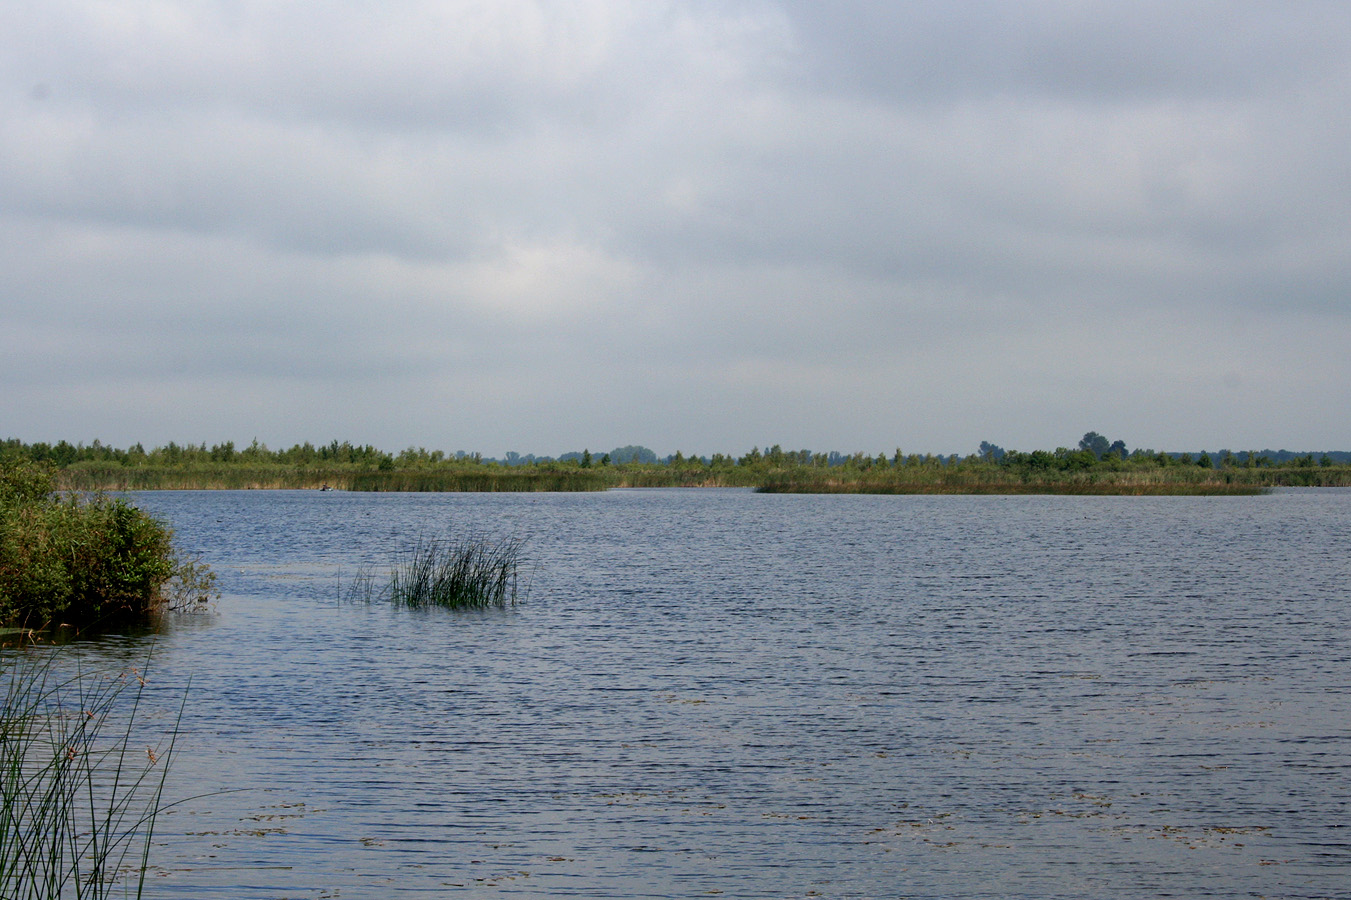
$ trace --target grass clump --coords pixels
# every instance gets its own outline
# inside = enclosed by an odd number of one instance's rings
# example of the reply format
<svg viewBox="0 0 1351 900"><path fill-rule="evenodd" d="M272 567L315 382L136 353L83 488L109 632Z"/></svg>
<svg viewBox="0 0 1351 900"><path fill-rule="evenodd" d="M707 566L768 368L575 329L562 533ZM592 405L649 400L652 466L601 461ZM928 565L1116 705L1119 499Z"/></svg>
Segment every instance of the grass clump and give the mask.
<svg viewBox="0 0 1351 900"><path fill-rule="evenodd" d="M72 676L60 674L55 653L17 651L0 661L0 690L5 693L0 719L0 896L9 900L48 900L142 896L154 826L182 714L155 745L144 745L137 721L146 680L137 672L109 675L79 671Z"/></svg>
<svg viewBox="0 0 1351 900"><path fill-rule="evenodd" d="M142 617L167 608L185 608L203 605L214 592L214 575L197 559L181 553L174 547L171 530L159 520L122 500L103 496L57 495L53 490L52 468L13 457L0 460L0 626L42 628L51 625L68 625L81 628Z"/></svg>
<svg viewBox="0 0 1351 900"><path fill-rule="evenodd" d="M518 576L524 541L515 538L469 537L432 540L419 538L415 545L400 555L391 571L388 592L393 605L414 608L440 607L458 609L502 608L516 603L518 596ZM372 596L370 576L364 576L364 589L367 597ZM357 578L358 591L362 589L363 576Z"/></svg>

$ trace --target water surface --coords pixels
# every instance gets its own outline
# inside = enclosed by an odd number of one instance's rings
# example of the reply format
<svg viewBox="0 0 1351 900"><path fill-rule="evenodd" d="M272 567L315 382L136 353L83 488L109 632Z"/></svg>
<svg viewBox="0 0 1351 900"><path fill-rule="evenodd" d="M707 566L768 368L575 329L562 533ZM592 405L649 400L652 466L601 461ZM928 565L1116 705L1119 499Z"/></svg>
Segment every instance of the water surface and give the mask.
<svg viewBox="0 0 1351 900"><path fill-rule="evenodd" d="M764 496L734 489L538 495L400 495L300 492L172 492L135 495L216 567L224 594L214 615L173 622L156 640L151 683L168 701L192 678L183 736L166 792L170 799L212 790L244 789L188 802L160 819L151 898L357 898L473 896L672 897L1351 897L1351 742L1351 492L1328 489L1246 498ZM475 613L417 612L342 603L343 580L423 535L481 533L527 537L526 600L512 610ZM88 652L131 664L144 653L145 637L103 640Z"/></svg>

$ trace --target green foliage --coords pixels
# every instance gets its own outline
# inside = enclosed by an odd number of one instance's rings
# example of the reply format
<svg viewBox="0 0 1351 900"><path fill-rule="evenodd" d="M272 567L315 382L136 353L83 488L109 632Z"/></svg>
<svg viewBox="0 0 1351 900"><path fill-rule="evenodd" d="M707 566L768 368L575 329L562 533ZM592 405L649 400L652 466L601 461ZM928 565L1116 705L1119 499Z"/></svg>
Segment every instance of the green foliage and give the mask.
<svg viewBox="0 0 1351 900"><path fill-rule="evenodd" d="M64 490L245 489L334 489L372 491L585 491L624 487L763 487L774 490L946 491L1137 492L1173 493L1252 491L1275 485L1351 485L1351 453L1338 451L1316 456L1285 451L1171 453L1142 448L1130 451L1124 442L1088 431L1074 448L1021 452L983 441L978 452L966 457L858 451L848 454L787 450L775 443L740 456L718 453L708 457L677 452L660 461L650 449L634 446L617 448L607 456L581 451L552 458L508 452L502 463L460 451L453 454L410 447L394 456L371 447L336 441L317 447L308 443L273 452L256 441L242 451L230 443L157 447L148 452L138 445L124 451L102 445L26 445L14 440L0 442L0 450L38 466L3 490L40 491L43 475L56 465L56 486Z"/></svg>
<svg viewBox="0 0 1351 900"><path fill-rule="evenodd" d="M174 581L173 599L183 602L211 594L215 579L199 561L185 559L174 550L171 531L162 522L120 499L73 494L63 497L51 494L51 473L44 465L11 459L0 460L0 625L36 628L60 624L82 627L143 616L163 606L171 597L164 592L167 584Z"/></svg>
<svg viewBox="0 0 1351 900"><path fill-rule="evenodd" d="M141 896L156 819L177 733L177 719L157 746L144 747L136 719L145 682L140 673L112 674L77 671L73 678L59 675L54 654L31 650L8 651L1 662L5 705L0 713L0 896L12 900L49 900Z"/></svg>
<svg viewBox="0 0 1351 900"><path fill-rule="evenodd" d="M1092 453L1095 459L1101 459L1103 455L1108 452L1110 445L1110 441L1102 435L1096 432L1090 431L1083 436L1078 445L1080 450Z"/></svg>
<svg viewBox="0 0 1351 900"><path fill-rule="evenodd" d="M217 587L217 576L199 555L190 554L175 548L173 555L173 574L160 589L160 599L165 609L176 612L191 612L205 609L219 594Z"/></svg>
<svg viewBox="0 0 1351 900"><path fill-rule="evenodd" d="M0 460L0 508L6 508L19 504L39 501L51 494L54 488L55 469L49 463L39 462L16 456L7 456Z"/></svg>
<svg viewBox="0 0 1351 900"><path fill-rule="evenodd" d="M637 445L627 445L614 449L610 454L612 464L641 463L655 464L658 460L655 452L645 447Z"/></svg>

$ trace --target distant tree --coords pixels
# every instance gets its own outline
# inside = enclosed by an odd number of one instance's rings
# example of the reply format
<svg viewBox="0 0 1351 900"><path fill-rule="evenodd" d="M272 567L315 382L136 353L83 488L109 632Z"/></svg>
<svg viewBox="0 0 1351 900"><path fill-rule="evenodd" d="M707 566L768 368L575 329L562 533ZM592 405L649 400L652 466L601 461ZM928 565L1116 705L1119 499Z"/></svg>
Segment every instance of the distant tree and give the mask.
<svg viewBox="0 0 1351 900"><path fill-rule="evenodd" d="M1105 454L1115 456L1125 460L1130 454L1127 447L1123 441L1119 439L1111 443Z"/></svg>
<svg viewBox="0 0 1351 900"><path fill-rule="evenodd" d="M1038 470L1049 470L1055 467L1056 463L1056 456L1048 451L1042 450L1034 450L1025 457L1024 461L1029 469Z"/></svg>
<svg viewBox="0 0 1351 900"><path fill-rule="evenodd" d="M259 462L271 456L266 446L260 443L255 436L248 448L240 452L241 457L251 462Z"/></svg>
<svg viewBox="0 0 1351 900"><path fill-rule="evenodd" d="M1079 444L1079 449L1093 453L1095 459L1100 459L1110 448L1111 444L1107 438L1096 432L1090 431L1084 435Z"/></svg>
<svg viewBox="0 0 1351 900"><path fill-rule="evenodd" d="M987 441L981 441L979 446L978 455L986 461L995 462L1002 460L1006 454L1006 449Z"/></svg>
<svg viewBox="0 0 1351 900"><path fill-rule="evenodd" d="M1067 471L1091 469L1099 458L1091 449L1082 447L1078 450L1070 450L1061 446L1055 452L1054 456L1057 462L1056 468Z"/></svg>
<svg viewBox="0 0 1351 900"><path fill-rule="evenodd" d="M1212 460L1207 452L1203 451L1197 459L1196 464L1198 467L1210 469L1214 467Z"/></svg>
<svg viewBox="0 0 1351 900"><path fill-rule="evenodd" d="M656 453L648 448L637 445L629 445L612 450L610 454L611 460L614 464L637 463L655 464L658 460Z"/></svg>
<svg viewBox="0 0 1351 900"><path fill-rule="evenodd" d="M51 460L59 467L65 467L75 462L78 457L78 452L76 447L64 440L60 440L51 450Z"/></svg>

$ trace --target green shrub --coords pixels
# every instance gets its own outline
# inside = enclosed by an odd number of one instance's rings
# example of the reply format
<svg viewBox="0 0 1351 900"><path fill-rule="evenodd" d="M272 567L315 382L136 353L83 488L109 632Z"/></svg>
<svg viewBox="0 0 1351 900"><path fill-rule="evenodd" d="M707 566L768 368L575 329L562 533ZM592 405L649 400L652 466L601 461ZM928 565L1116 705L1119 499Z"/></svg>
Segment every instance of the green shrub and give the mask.
<svg viewBox="0 0 1351 900"><path fill-rule="evenodd" d="M8 457L0 459L0 509L15 504L42 500L53 492L55 472L51 466L32 462L21 457Z"/></svg>
<svg viewBox="0 0 1351 900"><path fill-rule="evenodd" d="M215 578L196 560L186 558L174 549L171 531L164 523L122 500L98 495L86 497L75 494L62 497L51 494L52 470L22 461L0 460L0 625L36 628L61 624L83 627L144 616L174 603L192 605L212 593Z"/></svg>

